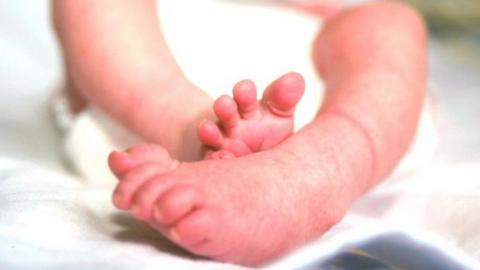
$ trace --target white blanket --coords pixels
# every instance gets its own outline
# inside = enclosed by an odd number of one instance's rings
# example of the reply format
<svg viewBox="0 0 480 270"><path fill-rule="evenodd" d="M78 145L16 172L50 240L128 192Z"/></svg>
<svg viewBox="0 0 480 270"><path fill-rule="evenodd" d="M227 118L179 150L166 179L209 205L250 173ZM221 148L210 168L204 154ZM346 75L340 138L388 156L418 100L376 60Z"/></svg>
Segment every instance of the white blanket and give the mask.
<svg viewBox="0 0 480 270"><path fill-rule="evenodd" d="M104 155L114 144L95 113L86 113L78 119L67 140L68 150L75 159L76 166L86 177L80 178L69 172L65 165L60 136L56 134L48 117L47 103L49 94L61 80L61 60L48 23L47 1L0 1L0 106L2 110L0 117L0 269L241 269L240 267L208 261L186 255L149 228L126 214L115 210L109 201L112 185L105 170ZM161 11L167 38L178 60L189 76L204 89L216 89L211 94L227 93L235 81L250 77L263 86L282 73L292 69L306 75L307 87L306 96L300 105L297 122L304 125L312 116L321 98L321 85L309 61L310 41L318 30L319 23L316 19L286 10L216 1L164 0ZM474 198L480 190L480 171L477 163L455 165L445 164L441 166L430 163L437 139L431 115L426 108L415 146L391 179L356 204L344 220L323 238L272 265L271 269L291 269L333 250L356 235L366 236L379 228L401 229L417 233L427 231L436 239L443 241L459 254L457 247L476 258L480 259L480 218L475 214L480 208L480 203ZM102 146L99 153L92 150L92 142ZM85 136L92 136L89 145L83 144ZM78 132L83 127L92 132ZM252 41L247 44L241 43L246 39ZM85 161L97 159L93 164Z"/></svg>

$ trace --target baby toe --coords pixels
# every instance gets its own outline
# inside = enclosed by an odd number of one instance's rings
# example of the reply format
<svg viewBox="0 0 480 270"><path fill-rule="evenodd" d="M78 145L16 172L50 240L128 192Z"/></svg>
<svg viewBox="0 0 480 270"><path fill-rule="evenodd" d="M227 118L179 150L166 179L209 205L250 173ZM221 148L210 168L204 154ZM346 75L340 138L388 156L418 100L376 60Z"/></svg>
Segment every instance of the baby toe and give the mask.
<svg viewBox="0 0 480 270"><path fill-rule="evenodd" d="M223 135L218 126L214 122L209 120L205 120L199 125L198 130L198 136L201 142L206 145L213 147L217 149L221 148L223 141L224 140Z"/></svg>
<svg viewBox="0 0 480 270"><path fill-rule="evenodd" d="M167 174L155 176L142 184L137 190L133 196L131 209L130 209L133 214L139 219L147 221L152 218L153 209L155 205L156 200L172 185L173 179Z"/></svg>
<svg viewBox="0 0 480 270"><path fill-rule="evenodd" d="M113 174L118 178L122 178L125 174L136 166L137 166L137 162L131 158L129 154L122 152L115 151L111 153L110 154L108 158L108 164Z"/></svg>
<svg viewBox="0 0 480 270"><path fill-rule="evenodd" d="M215 228L215 221L213 213L210 209L201 208L192 212L184 218L179 221L173 228L171 228L168 234L171 240L184 247L188 249L192 247L201 245L203 242L208 241L211 237Z"/></svg>
<svg viewBox="0 0 480 270"><path fill-rule="evenodd" d="M247 119L251 118L257 114L259 106L257 99L257 90L255 85L252 81L248 80L243 80L245 81L241 81L234 86L233 91L234 98L238 106L238 110L239 110L242 117Z"/></svg>
<svg viewBox="0 0 480 270"><path fill-rule="evenodd" d="M147 163L137 167L130 171L122 178L116 188L113 194L113 203L117 208L125 210L130 208L133 195L134 195L139 187L153 176L163 173L166 170L154 163Z"/></svg>
<svg viewBox="0 0 480 270"><path fill-rule="evenodd" d="M193 187L186 185L179 185L174 187L173 187L163 194L161 196L157 201L155 205L154 212L154 218L156 222L167 224L172 224L176 222L189 213L200 207L203 203L203 198L197 189Z"/></svg>
<svg viewBox="0 0 480 270"><path fill-rule="evenodd" d="M303 95L305 87L305 82L302 76L297 73L292 72L282 76L278 79L273 82L266 90L263 97L262 101L268 108L271 112L279 116L291 116L293 113L296 105L299 101Z"/></svg>
<svg viewBox="0 0 480 270"><path fill-rule="evenodd" d="M237 106L234 100L230 97L226 95L223 95L216 100L214 104L214 111L223 127L227 129L236 125L240 119L240 117Z"/></svg>

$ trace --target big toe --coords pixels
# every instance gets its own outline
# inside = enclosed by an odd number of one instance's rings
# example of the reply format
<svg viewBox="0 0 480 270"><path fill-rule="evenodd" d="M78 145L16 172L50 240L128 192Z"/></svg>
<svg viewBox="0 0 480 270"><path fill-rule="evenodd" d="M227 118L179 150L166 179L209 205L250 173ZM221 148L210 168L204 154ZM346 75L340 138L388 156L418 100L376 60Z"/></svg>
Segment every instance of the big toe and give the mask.
<svg viewBox="0 0 480 270"><path fill-rule="evenodd" d="M303 95L305 88L305 83L304 79L300 74L293 72L285 74L276 80L269 86L265 92L263 97L263 101L273 113L282 116L290 116L293 114L296 105L300 100Z"/></svg>

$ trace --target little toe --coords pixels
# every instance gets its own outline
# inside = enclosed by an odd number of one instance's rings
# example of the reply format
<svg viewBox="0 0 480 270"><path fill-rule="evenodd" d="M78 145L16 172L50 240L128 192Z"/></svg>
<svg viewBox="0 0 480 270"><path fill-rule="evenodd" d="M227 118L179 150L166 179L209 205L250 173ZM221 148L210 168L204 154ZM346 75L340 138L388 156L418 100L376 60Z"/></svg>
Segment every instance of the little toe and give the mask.
<svg viewBox="0 0 480 270"><path fill-rule="evenodd" d="M209 209L204 208L200 208L192 212L188 215L182 219L172 228L170 230L168 234L172 240L182 246L187 248L197 246L201 244L202 242L209 241L213 233L216 228L215 224L214 213Z"/></svg>
<svg viewBox="0 0 480 270"><path fill-rule="evenodd" d="M227 129L236 125L240 118L237 106L234 100L230 97L226 95L223 95L216 100L214 104L214 111L224 128L228 128Z"/></svg>
<svg viewBox="0 0 480 270"><path fill-rule="evenodd" d="M206 120L201 123L200 124L197 131L200 141L204 144L213 147L217 149L221 148L223 140L223 135L218 126L213 121L209 120Z"/></svg>
<svg viewBox="0 0 480 270"><path fill-rule="evenodd" d="M155 176L165 172L166 170L154 163L146 163L135 168L128 172L120 181L115 190L113 194L113 202L116 207L120 209L126 210L130 208L133 195L135 194L137 190L140 186L151 178Z"/></svg>
<svg viewBox="0 0 480 270"><path fill-rule="evenodd" d="M296 105L300 100L303 95L305 88L305 82L303 78L300 74L293 72L285 74L278 79L273 82L266 90L263 96L262 102L268 107L271 112L279 116L292 116Z"/></svg>
<svg viewBox="0 0 480 270"><path fill-rule="evenodd" d="M153 213L155 221L159 223L168 224L172 224L178 221L192 211L202 206L203 202L203 198L198 190L191 186L183 185L178 185L170 189L163 194L161 196L157 201L154 208Z"/></svg>
<svg viewBox="0 0 480 270"><path fill-rule="evenodd" d="M233 91L234 98L238 106L238 110L239 110L242 117L248 119L254 116L257 111L258 113L259 109L257 98L257 90L255 85L252 81L248 80L244 80L239 82L234 86Z"/></svg>

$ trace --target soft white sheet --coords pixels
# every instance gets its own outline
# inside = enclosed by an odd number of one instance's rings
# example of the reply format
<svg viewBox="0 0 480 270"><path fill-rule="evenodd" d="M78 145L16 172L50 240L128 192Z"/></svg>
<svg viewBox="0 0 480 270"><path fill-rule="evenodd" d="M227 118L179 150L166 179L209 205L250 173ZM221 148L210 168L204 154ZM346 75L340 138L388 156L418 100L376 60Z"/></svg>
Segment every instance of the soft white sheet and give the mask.
<svg viewBox="0 0 480 270"><path fill-rule="evenodd" d="M0 1L0 104L1 109L0 120L0 269L239 269L239 267L187 257L147 227L113 208L110 202L111 183L104 169L104 156L113 142L105 133L96 116L90 112L79 118L67 141L69 153L75 155L77 167L88 177L78 178L67 171L62 158L61 138L54 131L47 114L48 93L61 81L60 57L48 25L48 9L46 1L6 1ZM298 122L304 123L312 116L321 95L321 86L308 60L310 41L317 30L318 22L311 18L284 10L215 1L164 0L161 11L167 37L179 61L189 76L205 89L213 89L212 96L228 91L234 82L243 78L254 78L262 87L284 71L295 70L305 75L308 87L306 96L299 107ZM436 166L429 163L435 149L436 133L428 109L426 109L415 147L391 179L356 204L344 221L325 237L273 265L273 269L290 269L331 250L345 242L352 235L366 235L381 228L409 230L417 233L427 231L434 237L460 248L476 258L480 259L480 218L475 214L480 208L476 195L480 190L480 174L478 163ZM104 147L91 150L95 143ZM83 144L85 136L90 136L87 144ZM252 40L247 44L239 42L245 39ZM78 133L83 126L87 132ZM97 159L93 164L85 161Z"/></svg>

